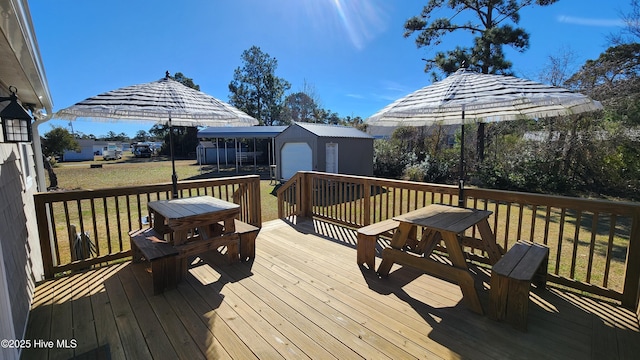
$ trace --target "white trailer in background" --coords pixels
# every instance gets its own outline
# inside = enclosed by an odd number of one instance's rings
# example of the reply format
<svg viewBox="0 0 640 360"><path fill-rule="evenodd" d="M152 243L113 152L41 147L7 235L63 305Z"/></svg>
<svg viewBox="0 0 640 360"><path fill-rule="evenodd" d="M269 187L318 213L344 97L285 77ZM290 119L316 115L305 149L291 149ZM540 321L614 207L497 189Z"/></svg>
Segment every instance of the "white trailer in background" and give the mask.
<svg viewBox="0 0 640 360"><path fill-rule="evenodd" d="M103 159L106 160L114 160L121 159L122 157L122 148L117 147L116 143L108 143L108 145L104 147L103 152Z"/></svg>

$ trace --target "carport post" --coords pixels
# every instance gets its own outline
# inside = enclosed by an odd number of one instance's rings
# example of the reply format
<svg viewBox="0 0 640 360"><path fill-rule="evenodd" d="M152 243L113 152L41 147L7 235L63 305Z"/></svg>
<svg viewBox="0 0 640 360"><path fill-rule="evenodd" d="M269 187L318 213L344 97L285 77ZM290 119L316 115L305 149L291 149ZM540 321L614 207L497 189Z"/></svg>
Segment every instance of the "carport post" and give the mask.
<svg viewBox="0 0 640 360"><path fill-rule="evenodd" d="M234 154L235 162L236 174L240 173L239 172L238 161L239 161L238 156L238 142L236 137L234 140Z"/></svg>
<svg viewBox="0 0 640 360"><path fill-rule="evenodd" d="M217 170L219 174L220 172L220 161L219 156L220 158L219 149L220 151L219 144L219 140L220 139L216 138L216 144L217 162Z"/></svg>
<svg viewBox="0 0 640 360"><path fill-rule="evenodd" d="M225 146L225 166L228 167L228 151L226 139L224 139L225 141L224 140Z"/></svg>

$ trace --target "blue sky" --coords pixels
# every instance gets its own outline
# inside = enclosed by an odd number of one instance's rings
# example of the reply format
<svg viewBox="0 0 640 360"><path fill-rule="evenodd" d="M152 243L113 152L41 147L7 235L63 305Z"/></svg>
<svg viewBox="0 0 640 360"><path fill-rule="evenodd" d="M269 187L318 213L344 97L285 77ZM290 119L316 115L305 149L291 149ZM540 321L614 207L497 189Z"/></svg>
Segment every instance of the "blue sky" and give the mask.
<svg viewBox="0 0 640 360"><path fill-rule="evenodd" d="M241 0L225 1L199 0L169 1L113 0L109 1L31 0L29 4L39 46L56 111L100 93L126 86L159 80L166 71L183 73L200 85L202 91L227 102L234 69L242 65L241 52L255 45L279 61L276 74L292 84L291 91L301 91L305 82L314 89L322 107L336 112L341 116L359 116L366 118L394 100L431 83L430 76L424 72L424 59L439 51L470 43L464 36L446 37L441 48L416 48L413 38L403 38L403 24L410 16L418 15L428 0ZM537 80L549 57L568 49L576 55L576 71L587 59L596 59L608 46L607 35L621 31L620 14L628 11L630 0L563 0L551 6L527 8L521 11L520 26L530 33L530 48L525 53L507 52L516 75ZM73 130L100 136L112 131L133 136L137 130L149 130L153 124L124 122L101 123L82 120L73 121ZM52 120L40 126L40 134L50 131L51 125L69 128L68 121Z"/></svg>

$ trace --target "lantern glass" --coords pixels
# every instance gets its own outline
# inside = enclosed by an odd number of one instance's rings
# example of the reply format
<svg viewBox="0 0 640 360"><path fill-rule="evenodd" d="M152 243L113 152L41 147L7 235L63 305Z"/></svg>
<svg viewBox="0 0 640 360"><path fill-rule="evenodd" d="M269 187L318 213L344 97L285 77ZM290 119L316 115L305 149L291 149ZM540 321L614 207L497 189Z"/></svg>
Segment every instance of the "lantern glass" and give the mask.
<svg viewBox="0 0 640 360"><path fill-rule="evenodd" d="M2 118L3 135L4 133L5 142L31 142L31 121L24 119L12 119Z"/></svg>

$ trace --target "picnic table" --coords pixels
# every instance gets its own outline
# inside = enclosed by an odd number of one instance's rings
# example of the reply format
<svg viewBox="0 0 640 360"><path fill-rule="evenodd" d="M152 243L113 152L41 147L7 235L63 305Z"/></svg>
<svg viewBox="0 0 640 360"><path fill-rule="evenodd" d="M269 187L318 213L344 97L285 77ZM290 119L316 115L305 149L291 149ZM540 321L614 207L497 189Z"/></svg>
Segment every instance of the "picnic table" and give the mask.
<svg viewBox="0 0 640 360"><path fill-rule="evenodd" d="M378 269L379 276L387 277L394 263L411 266L422 270L426 273L457 283L460 287L464 298L471 310L479 314L484 314L474 284L474 280L466 262L459 239L461 234L470 228L476 226L480 234L482 243L492 264L498 261L502 255L487 219L493 213L490 211L464 208L445 205L433 204L392 218L400 223L394 234L389 247L383 250L381 263ZM429 257L440 241L444 242L451 264L445 264ZM423 228L421 239L411 240L409 234L416 234L418 226Z"/></svg>
<svg viewBox="0 0 640 360"><path fill-rule="evenodd" d="M152 215L152 227L157 233L164 234L170 233L170 242L179 252L178 267L182 269L177 275L179 281L187 271L187 257L226 246L229 262L239 262L239 238L236 232L234 219L239 216L240 206L211 196L197 196L184 198L154 201L148 203L148 207Z"/></svg>

